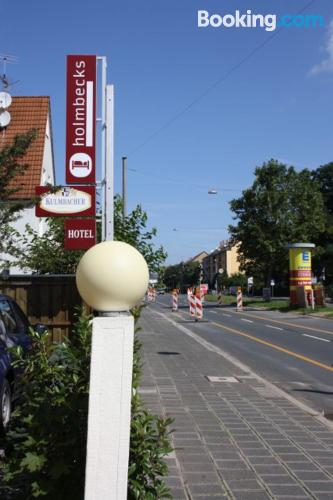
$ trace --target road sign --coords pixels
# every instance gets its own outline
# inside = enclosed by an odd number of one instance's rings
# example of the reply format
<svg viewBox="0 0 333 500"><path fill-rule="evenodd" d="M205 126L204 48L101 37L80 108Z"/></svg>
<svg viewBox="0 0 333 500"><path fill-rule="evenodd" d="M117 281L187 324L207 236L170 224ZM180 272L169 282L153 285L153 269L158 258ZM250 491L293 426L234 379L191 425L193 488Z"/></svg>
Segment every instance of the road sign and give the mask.
<svg viewBox="0 0 333 500"><path fill-rule="evenodd" d="M248 277L247 281L248 285L253 285L253 277Z"/></svg>
<svg viewBox="0 0 333 500"><path fill-rule="evenodd" d="M96 119L96 56L88 55L69 55L67 58L67 90L66 113L66 182L70 184L77 183L95 183L95 141Z"/></svg>
<svg viewBox="0 0 333 500"><path fill-rule="evenodd" d="M35 213L37 217L66 216L95 216L95 186L81 186L77 188L66 186L68 187L62 187L55 192L51 192L49 187L41 186L36 187L36 196L41 197L40 202L36 206Z"/></svg>
<svg viewBox="0 0 333 500"><path fill-rule="evenodd" d="M208 293L209 286L207 285L209 284L201 284L200 287L201 293L204 295Z"/></svg>
<svg viewBox="0 0 333 500"><path fill-rule="evenodd" d="M270 283L270 287L271 285L272 287L275 286L275 280L272 279Z"/></svg>
<svg viewBox="0 0 333 500"><path fill-rule="evenodd" d="M96 223L95 219L65 219L65 231L64 248L72 250L85 250L95 245L96 241Z"/></svg>

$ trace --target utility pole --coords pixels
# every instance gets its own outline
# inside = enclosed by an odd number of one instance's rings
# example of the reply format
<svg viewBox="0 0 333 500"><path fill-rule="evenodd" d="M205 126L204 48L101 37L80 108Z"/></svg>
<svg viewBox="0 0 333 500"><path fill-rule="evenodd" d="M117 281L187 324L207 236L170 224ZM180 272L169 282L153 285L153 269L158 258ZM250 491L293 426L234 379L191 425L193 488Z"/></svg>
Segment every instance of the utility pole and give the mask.
<svg viewBox="0 0 333 500"><path fill-rule="evenodd" d="M123 157L122 158L122 192L123 212L123 219L125 219L126 215L126 169L127 157L125 156Z"/></svg>

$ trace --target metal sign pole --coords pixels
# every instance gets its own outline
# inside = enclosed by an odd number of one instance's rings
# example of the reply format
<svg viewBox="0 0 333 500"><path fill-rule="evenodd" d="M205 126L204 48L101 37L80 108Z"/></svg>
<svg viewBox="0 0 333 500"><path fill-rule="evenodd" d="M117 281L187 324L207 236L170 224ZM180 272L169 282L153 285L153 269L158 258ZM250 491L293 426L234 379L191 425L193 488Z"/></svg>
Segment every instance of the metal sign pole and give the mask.
<svg viewBox="0 0 333 500"><path fill-rule="evenodd" d="M106 150L105 173L105 204L104 208L105 226L105 240L110 241L114 240L114 85L106 85Z"/></svg>
<svg viewBox="0 0 333 500"><path fill-rule="evenodd" d="M101 190L101 217L102 241L105 241L105 178L106 164L105 166L106 158L105 144L106 128L106 81L107 65L107 61L105 56L100 56L96 59L101 62L101 117L96 119L96 121L101 123L101 180L100 184Z"/></svg>

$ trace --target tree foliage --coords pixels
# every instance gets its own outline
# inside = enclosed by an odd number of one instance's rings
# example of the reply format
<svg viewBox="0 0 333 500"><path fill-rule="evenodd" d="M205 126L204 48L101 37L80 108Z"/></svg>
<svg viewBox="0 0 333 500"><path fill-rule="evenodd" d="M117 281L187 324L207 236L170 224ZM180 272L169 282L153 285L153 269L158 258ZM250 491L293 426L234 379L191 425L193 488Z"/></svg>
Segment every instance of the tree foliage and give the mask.
<svg viewBox="0 0 333 500"><path fill-rule="evenodd" d="M17 348L16 368L22 372L17 384L20 398L14 412L6 438L6 457L2 467L5 481L5 488L1 487L1 498L8 500L30 500L41 497L50 500L82 500L84 492L89 385L89 373L91 350L91 318L83 312L78 319L72 336L61 344L50 347L47 334L32 333L32 347L28 354ZM140 351L141 343L135 338L132 395L132 411L129 468L128 499L149 500L160 498L170 498L163 480L168 468L162 458L171 451L168 427L171 423L170 419L164 419L153 415L144 407L138 390L141 371Z"/></svg>
<svg viewBox="0 0 333 500"><path fill-rule="evenodd" d="M164 271L164 275L163 280L166 286L171 289L174 288L179 288L183 290L183 287L196 285L198 283L200 272L200 268L198 262L188 262L186 263L182 262L175 265L167 266Z"/></svg>
<svg viewBox="0 0 333 500"><path fill-rule="evenodd" d="M243 191L242 196L230 202L231 209L234 214L235 224L229 227L233 242L239 244L241 269L251 276L257 276L269 284L272 277L279 281L288 269L288 255L287 244L296 242L311 241L319 235L324 228L324 208L322 195L318 183L313 179L310 171L304 170L298 172L291 166L289 167L275 160L270 161L255 169L255 179L251 187Z"/></svg>
<svg viewBox="0 0 333 500"><path fill-rule="evenodd" d="M19 191L21 187L18 182L13 184L14 178L17 182L18 177L24 173L28 165L22 161L30 145L36 136L36 131L32 129L25 134L17 135L14 139L13 143L0 149L0 254L15 254L16 249L15 240L16 232L12 229L11 225L17 218L21 209L25 206L25 202L15 199L15 194ZM6 266L6 262L1 262L0 267Z"/></svg>
<svg viewBox="0 0 333 500"><path fill-rule="evenodd" d="M80 251L66 250L64 247L64 239L65 235L64 224L64 218L54 217L47 219L48 225L47 230L42 237L28 225L26 227L26 233L21 236L20 243L22 254L17 264L22 268L31 269L41 274L50 273L74 273L80 259L84 252ZM166 253L162 247L155 249L153 240L157 232L155 228L148 230L147 227L148 216L139 204L124 220L122 216L122 201L120 197L116 196L114 202L114 239L120 241L126 242L138 249L145 258L150 270L154 271L158 269L166 258ZM98 224L98 241L101 240L100 224Z"/></svg>
<svg viewBox="0 0 333 500"><path fill-rule="evenodd" d="M314 269L319 277L325 274L325 283L332 285L333 283L333 161L316 169L313 173L313 178L319 185L323 197L325 212L325 225L324 229L314 241L317 247L317 254L314 260Z"/></svg>
<svg viewBox="0 0 333 500"><path fill-rule="evenodd" d="M116 196L114 204L114 238L118 241L123 241L135 247L146 259L150 271L158 271L168 255L162 247L157 248L156 250L152 239L157 235L157 229L153 227L152 229L148 230L147 227L148 217L146 212L142 209L141 205L137 205L133 211L124 218L122 216L122 200L120 196Z"/></svg>

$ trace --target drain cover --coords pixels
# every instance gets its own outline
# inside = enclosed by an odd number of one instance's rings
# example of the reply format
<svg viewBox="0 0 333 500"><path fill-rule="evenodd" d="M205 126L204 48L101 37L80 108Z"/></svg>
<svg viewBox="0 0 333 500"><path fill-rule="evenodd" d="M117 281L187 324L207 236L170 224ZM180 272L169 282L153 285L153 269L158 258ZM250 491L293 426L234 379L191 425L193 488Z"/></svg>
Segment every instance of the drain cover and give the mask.
<svg viewBox="0 0 333 500"><path fill-rule="evenodd" d="M235 377L231 376L227 376L223 377L219 376L210 376L206 375L206 378L211 382L216 382L235 383L239 383L239 382Z"/></svg>

